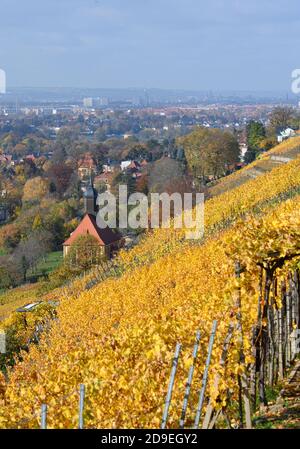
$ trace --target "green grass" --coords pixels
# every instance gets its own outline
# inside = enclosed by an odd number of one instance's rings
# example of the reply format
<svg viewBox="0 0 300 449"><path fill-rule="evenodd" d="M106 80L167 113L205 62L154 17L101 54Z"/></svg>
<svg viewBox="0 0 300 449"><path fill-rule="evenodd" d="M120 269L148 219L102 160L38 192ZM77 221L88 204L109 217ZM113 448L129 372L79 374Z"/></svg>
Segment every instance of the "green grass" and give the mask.
<svg viewBox="0 0 300 449"><path fill-rule="evenodd" d="M34 271L34 272L29 274L28 278L33 277L33 276L38 278L44 276L46 276L52 272L57 268L59 267L63 260L63 256L62 251L55 251L57 252L52 252L46 255L45 259L40 261Z"/></svg>
<svg viewBox="0 0 300 449"><path fill-rule="evenodd" d="M6 254L6 252L4 248L0 247L0 256L2 256Z"/></svg>
<svg viewBox="0 0 300 449"><path fill-rule="evenodd" d="M0 322L5 319L19 307L36 300L39 298L41 282L38 282L30 284L26 284L13 289L8 289L4 291L0 291ZM32 280L34 279L38 281L53 271L62 263L63 257L61 251L55 251L48 254L45 258L46 259L39 262L34 272L28 274L28 280Z"/></svg>

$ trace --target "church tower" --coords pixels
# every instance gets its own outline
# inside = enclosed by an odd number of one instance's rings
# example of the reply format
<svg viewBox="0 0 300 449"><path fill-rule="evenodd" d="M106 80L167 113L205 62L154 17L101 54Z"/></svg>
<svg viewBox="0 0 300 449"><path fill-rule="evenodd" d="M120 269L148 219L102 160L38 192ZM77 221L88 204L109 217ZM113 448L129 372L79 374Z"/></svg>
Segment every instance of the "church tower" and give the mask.
<svg viewBox="0 0 300 449"><path fill-rule="evenodd" d="M96 215L96 209L97 191L95 190L93 185L92 174L90 174L90 178L89 185L88 185L84 194L84 212L85 214Z"/></svg>

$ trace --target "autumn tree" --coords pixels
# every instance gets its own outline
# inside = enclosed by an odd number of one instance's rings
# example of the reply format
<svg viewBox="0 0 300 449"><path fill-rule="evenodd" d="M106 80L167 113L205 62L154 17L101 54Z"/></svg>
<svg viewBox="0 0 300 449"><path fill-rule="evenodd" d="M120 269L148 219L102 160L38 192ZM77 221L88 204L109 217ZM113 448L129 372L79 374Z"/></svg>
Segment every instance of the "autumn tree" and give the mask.
<svg viewBox="0 0 300 449"><path fill-rule="evenodd" d="M148 176L146 173L142 173L140 177L137 179L136 186L136 191L142 193L146 194L147 195L149 190L148 187Z"/></svg>
<svg viewBox="0 0 300 449"><path fill-rule="evenodd" d="M50 167L48 172L47 172L49 179L53 184L55 187L56 192L61 196L66 192L70 184L73 172L73 170L71 166L66 164L67 163L55 163Z"/></svg>
<svg viewBox="0 0 300 449"><path fill-rule="evenodd" d="M25 202L32 202L39 201L45 196L46 196L49 191L49 181L46 179L39 176L28 180L25 185L24 188L22 201Z"/></svg>
<svg viewBox="0 0 300 449"><path fill-rule="evenodd" d="M6 249L10 250L13 248L15 248L18 244L21 238L21 230L19 226L18 226L14 223L10 223L0 228L0 247L4 247Z"/></svg>
<svg viewBox="0 0 300 449"><path fill-rule="evenodd" d="M183 147L188 166L194 177L199 180L201 184L205 183L209 177L215 178L224 175L228 165L232 164L238 161L240 152L238 142L232 133L218 129L214 129L199 127L189 134L188 135L178 139L178 145Z"/></svg>
<svg viewBox="0 0 300 449"><path fill-rule="evenodd" d="M10 287L15 285L15 277L11 270L10 269L10 264L8 264L8 257L6 256L0 256L0 290L2 289L6 289Z"/></svg>
<svg viewBox="0 0 300 449"><path fill-rule="evenodd" d="M269 118L270 126L270 131L272 134L277 133L277 131L281 128L285 128L289 126L291 126L291 124L293 120L294 112L292 108L290 107L276 107L271 113Z"/></svg>
<svg viewBox="0 0 300 449"><path fill-rule="evenodd" d="M83 235L78 237L72 245L69 252L67 258L66 256L65 264L71 267L77 271L84 271L90 269L94 265L98 263L105 255L100 246L96 238L90 235Z"/></svg>

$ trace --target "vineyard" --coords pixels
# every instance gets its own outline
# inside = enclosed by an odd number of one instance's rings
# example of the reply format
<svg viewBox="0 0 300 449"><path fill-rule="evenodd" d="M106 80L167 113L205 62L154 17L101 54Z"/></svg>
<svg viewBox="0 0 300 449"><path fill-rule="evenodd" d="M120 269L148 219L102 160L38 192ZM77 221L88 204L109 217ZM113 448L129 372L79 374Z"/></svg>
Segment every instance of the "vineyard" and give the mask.
<svg viewBox="0 0 300 449"><path fill-rule="evenodd" d="M289 334L299 327L298 265L300 260L300 157L207 201L205 209L205 238L195 243L184 241L183 231L157 230L148 234L138 246L127 252L122 252L106 276L98 269L62 288L48 294L47 299L59 299L60 303L50 327L41 334L38 345L32 344L1 381L0 396L0 428L36 428L40 426L40 409L42 404L48 404L48 428L76 428L78 424L78 390L80 383L85 385L84 423L86 428L154 428L160 426L175 346L180 341L181 350L169 413L168 427L178 427L185 392L187 373L193 361L192 352L196 331L200 331L201 336L186 416L186 427L193 427L213 320L218 322L212 353L203 415L223 411L229 426L243 425L239 409L242 397L247 398L253 413L257 405L266 403L266 389L283 377L293 360ZM285 333L271 333L271 327L277 326L284 314L288 315ZM269 360L275 360L271 370Z"/></svg>
<svg viewBox="0 0 300 449"><path fill-rule="evenodd" d="M245 183L254 178L262 175L266 171L270 171L283 161L288 161L288 159L294 159L298 157L300 153L300 137L298 136L283 142L272 149L261 155L261 157L240 170L215 182L216 183L209 188L209 195L213 197L227 191L235 188Z"/></svg>

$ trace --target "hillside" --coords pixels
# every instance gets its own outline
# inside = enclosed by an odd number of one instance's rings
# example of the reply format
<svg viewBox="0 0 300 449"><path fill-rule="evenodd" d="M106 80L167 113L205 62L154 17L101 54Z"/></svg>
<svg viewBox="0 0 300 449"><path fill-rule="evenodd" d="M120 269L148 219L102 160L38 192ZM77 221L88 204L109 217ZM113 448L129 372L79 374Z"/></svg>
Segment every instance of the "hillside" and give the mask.
<svg viewBox="0 0 300 449"><path fill-rule="evenodd" d="M122 253L116 264L120 270L91 288L86 284L95 277L95 272L69 286L54 293L61 301L57 310L57 318L48 332L44 332L38 346L33 345L9 375L9 382L2 381L2 403L0 409L0 427L38 427L40 405L47 402L49 410L48 427L77 427L78 384L85 383L87 390L85 417L87 427L159 427L172 358L176 342L181 341L182 348L170 412L169 427L177 427L195 333L199 328L202 336L187 421L191 425L197 400L197 394L203 372L212 320L218 320L218 328L212 358L208 389L208 394L216 407L227 407L234 421L235 411L233 405L238 399L239 393L237 379L253 361L252 346L252 330L257 321L257 299L259 291L260 268L280 259L284 261L275 273L277 284L284 282L289 271L299 264L300 238L300 157L299 157L207 201L205 210L206 236L202 242L184 242L182 231L159 230L149 233L139 245L130 251ZM220 365L222 350L229 326L236 325L238 320L236 300L237 288L240 294L245 363L240 360L240 341L238 333L234 333L228 353L226 366ZM238 258L244 264L240 282L235 277L235 263ZM214 381L216 375L220 378L217 387ZM275 291L274 298L280 303L280 298Z"/></svg>
<svg viewBox="0 0 300 449"><path fill-rule="evenodd" d="M293 159L297 158L300 154L300 136L288 140L283 142L267 152L261 155L260 159L256 160L242 169L230 175L215 182L208 190L208 194L212 197L237 187L245 183L250 180L258 177L265 173L270 171L277 166L288 162Z"/></svg>

